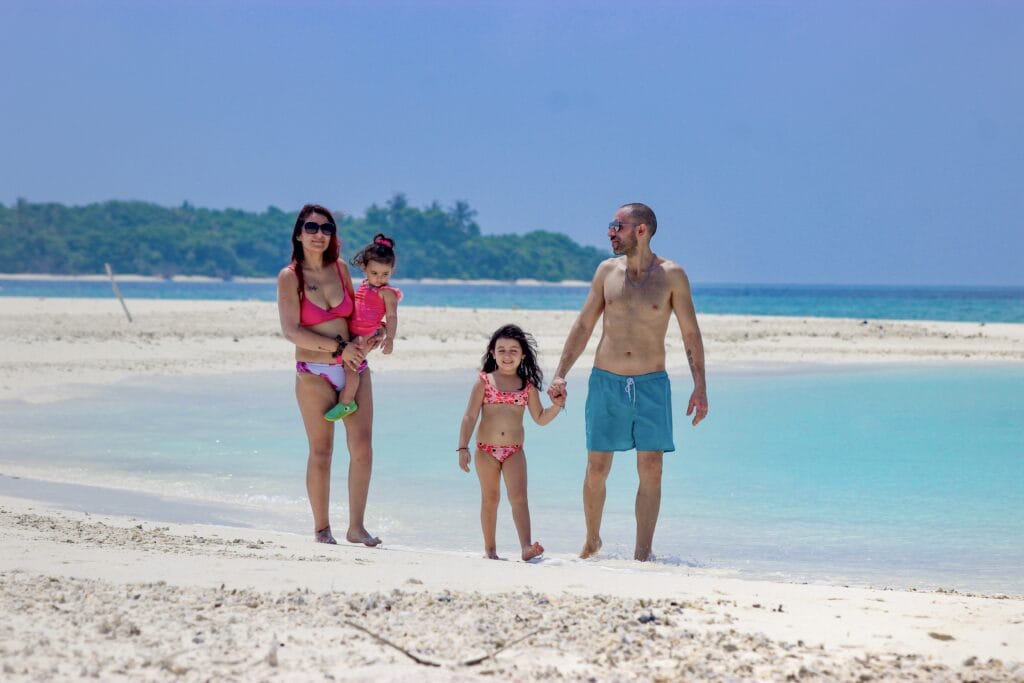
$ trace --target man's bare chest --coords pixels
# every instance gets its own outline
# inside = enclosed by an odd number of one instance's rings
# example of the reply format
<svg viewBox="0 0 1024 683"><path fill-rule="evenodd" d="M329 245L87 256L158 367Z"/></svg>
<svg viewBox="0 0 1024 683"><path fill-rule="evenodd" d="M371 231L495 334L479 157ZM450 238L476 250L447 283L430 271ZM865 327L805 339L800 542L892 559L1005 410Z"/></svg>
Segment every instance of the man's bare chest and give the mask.
<svg viewBox="0 0 1024 683"><path fill-rule="evenodd" d="M652 273L646 280L638 284L627 279L624 271L618 271L609 275L604 284L605 302L605 314L617 317L656 320L668 316L671 308L670 291L665 275L661 272Z"/></svg>

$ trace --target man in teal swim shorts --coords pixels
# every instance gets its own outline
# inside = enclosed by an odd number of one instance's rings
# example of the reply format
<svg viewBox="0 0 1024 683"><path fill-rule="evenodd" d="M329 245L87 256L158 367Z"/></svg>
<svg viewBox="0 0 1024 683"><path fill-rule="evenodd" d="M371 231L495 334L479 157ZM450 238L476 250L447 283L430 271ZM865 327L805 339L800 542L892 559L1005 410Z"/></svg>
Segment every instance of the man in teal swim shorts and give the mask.
<svg viewBox="0 0 1024 683"><path fill-rule="evenodd" d="M652 558L652 540L660 508L663 453L674 451L670 389L666 371L665 339L671 314L676 314L694 384L686 413L695 427L708 414L703 345L687 276L678 264L653 254L649 244L658 227L654 212L644 204L630 203L619 208L607 230L615 257L598 265L586 301L565 342L559 365L547 393L553 398L567 395L566 375L583 352L599 319L603 319L603 330L595 355L586 407L588 461L583 492L587 536L580 556L587 559L601 548L600 528L613 452L636 449L640 481L636 501L636 560L645 561Z"/></svg>

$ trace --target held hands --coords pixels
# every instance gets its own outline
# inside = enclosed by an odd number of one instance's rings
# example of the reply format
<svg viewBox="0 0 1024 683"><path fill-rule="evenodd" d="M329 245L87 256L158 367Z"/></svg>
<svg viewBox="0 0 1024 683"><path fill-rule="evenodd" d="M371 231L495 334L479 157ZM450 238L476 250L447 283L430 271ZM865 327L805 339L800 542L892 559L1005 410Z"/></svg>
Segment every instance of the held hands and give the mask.
<svg viewBox="0 0 1024 683"><path fill-rule="evenodd" d="M708 414L708 402L705 390L701 389L695 388L690 397L686 415L689 416L696 411L691 424L696 427Z"/></svg>
<svg viewBox="0 0 1024 683"><path fill-rule="evenodd" d="M564 392L560 395L551 397L552 404L564 410L567 396Z"/></svg>
<svg viewBox="0 0 1024 683"><path fill-rule="evenodd" d="M555 377L551 382L547 391L548 396L554 404L564 408L567 397L567 384L564 378L559 377Z"/></svg>
<svg viewBox="0 0 1024 683"><path fill-rule="evenodd" d="M468 472L470 471L469 465L470 457L470 452L468 448L462 448L458 449L459 461L459 466L463 471Z"/></svg>

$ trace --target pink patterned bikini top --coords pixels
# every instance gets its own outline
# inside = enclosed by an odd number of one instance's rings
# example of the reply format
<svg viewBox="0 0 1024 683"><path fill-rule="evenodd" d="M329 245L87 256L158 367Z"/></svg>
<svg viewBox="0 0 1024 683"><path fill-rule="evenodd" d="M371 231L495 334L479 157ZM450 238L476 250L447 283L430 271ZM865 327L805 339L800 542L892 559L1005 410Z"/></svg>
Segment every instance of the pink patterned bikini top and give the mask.
<svg viewBox="0 0 1024 683"><path fill-rule="evenodd" d="M502 391L496 388L492 382L489 374L481 371L480 376L484 383L484 404L497 404L521 406L527 406L529 395L529 383L522 390L512 391Z"/></svg>

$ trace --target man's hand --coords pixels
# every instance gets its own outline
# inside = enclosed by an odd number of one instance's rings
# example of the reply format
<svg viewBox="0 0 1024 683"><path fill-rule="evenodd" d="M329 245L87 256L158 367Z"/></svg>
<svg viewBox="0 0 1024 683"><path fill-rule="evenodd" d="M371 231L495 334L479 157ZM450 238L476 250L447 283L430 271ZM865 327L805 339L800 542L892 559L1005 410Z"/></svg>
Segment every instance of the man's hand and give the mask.
<svg viewBox="0 0 1024 683"><path fill-rule="evenodd" d="M697 425L708 415L708 402L705 389L694 389L689 400L688 408L686 414L688 417L696 411L692 423L693 427Z"/></svg>
<svg viewBox="0 0 1024 683"><path fill-rule="evenodd" d="M567 396L567 384L564 378L559 377L555 377L551 382L547 391L549 398L557 405L564 407Z"/></svg>

